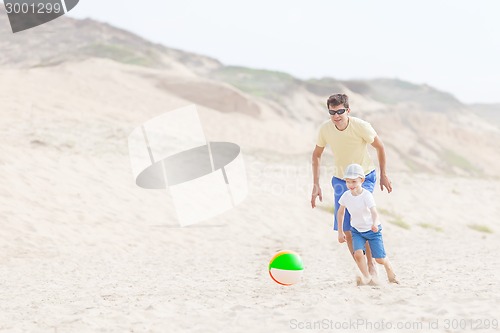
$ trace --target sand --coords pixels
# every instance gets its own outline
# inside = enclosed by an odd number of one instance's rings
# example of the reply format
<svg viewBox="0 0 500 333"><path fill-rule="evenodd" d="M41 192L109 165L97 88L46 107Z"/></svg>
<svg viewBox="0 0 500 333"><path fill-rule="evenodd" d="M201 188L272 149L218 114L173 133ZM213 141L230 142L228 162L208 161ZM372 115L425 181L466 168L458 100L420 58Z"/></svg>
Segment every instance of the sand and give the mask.
<svg viewBox="0 0 500 333"><path fill-rule="evenodd" d="M148 191L134 185L127 153L127 136L133 128L153 116L190 103L179 96L151 88L151 79L134 77L134 69L104 60L30 70L1 70L0 177L0 277L2 292L0 299L0 332L199 332L389 331L402 324L405 332L464 332L486 327L487 321L498 320L499 289L499 180L407 172L402 168L388 168L395 189L390 195L377 188L374 195L382 216L386 249L400 282L399 286L383 282L378 286L356 286L357 269L345 246L338 243L329 206L333 198L327 168L322 173L323 202L315 209L310 208L311 179L310 156L314 143L314 129L281 121L263 109L261 119L200 107L200 117L206 121L210 138L237 142L241 147L247 168L249 195L240 206L206 222L180 229L170 195L165 191ZM268 261L278 250L291 249L301 254L305 268L302 282L288 288L277 284L268 275ZM278 153L286 146L293 146L288 154ZM328 165L328 154L322 164Z"/></svg>

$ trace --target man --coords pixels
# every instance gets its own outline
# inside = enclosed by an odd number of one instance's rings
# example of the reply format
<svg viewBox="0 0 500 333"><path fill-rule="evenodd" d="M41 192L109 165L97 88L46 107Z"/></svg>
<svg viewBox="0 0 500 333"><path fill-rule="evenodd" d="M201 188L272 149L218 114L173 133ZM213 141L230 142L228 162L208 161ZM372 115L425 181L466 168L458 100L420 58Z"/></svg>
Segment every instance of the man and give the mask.
<svg viewBox="0 0 500 333"><path fill-rule="evenodd" d="M311 203L313 209L316 205L316 197L322 202L322 193L319 183L319 171L321 156L327 143L331 147L334 157L334 173L332 179L332 184L334 191L335 212L334 217L334 230L338 230L337 213L339 209L339 200L343 193L348 190L345 182L343 173L347 166L354 163L362 165L365 175L365 181L362 187L373 193L376 180L376 168L368 152L368 143L376 149L380 168L380 187L383 192L384 186L390 194L392 190L391 183L386 173L386 157L384 145L371 125L367 122L358 118L349 116L350 112L348 96L344 94L334 94L328 98L327 103L330 120L324 122L320 128L315 149L312 156L313 184ZM349 212L346 211L341 227L344 232L350 253L353 255L353 247ZM368 268L372 275L376 274L369 246L366 243L366 252Z"/></svg>

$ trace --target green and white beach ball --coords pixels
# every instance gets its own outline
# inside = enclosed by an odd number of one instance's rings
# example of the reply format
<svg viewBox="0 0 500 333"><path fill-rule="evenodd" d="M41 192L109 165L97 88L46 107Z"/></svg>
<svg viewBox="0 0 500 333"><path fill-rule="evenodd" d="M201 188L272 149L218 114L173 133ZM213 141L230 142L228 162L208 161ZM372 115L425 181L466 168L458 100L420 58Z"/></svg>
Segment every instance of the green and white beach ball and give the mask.
<svg viewBox="0 0 500 333"><path fill-rule="evenodd" d="M269 273L272 279L279 284L288 286L296 283L300 281L302 276L303 270L303 264L301 259L299 255L292 251L280 251L274 255L269 264Z"/></svg>

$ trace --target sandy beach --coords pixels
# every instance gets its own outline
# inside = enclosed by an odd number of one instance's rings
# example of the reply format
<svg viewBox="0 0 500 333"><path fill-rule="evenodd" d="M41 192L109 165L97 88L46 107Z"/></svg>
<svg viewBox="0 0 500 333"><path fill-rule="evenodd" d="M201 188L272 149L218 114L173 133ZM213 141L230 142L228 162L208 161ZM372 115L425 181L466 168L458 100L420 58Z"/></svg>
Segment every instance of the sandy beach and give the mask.
<svg viewBox="0 0 500 333"><path fill-rule="evenodd" d="M192 102L152 87L147 77L134 74L134 68L102 60L92 60L81 63L26 70L1 69L0 177L0 277L2 292L0 299L0 332L191 332L392 331L419 332L493 332L492 322L500 320L497 309L500 300L499 213L500 182L494 179L407 172L393 154L389 156L389 173L395 190L390 195L376 187L374 195L383 219L385 246L401 284L389 285L384 278L379 286L356 287L355 278L358 273L353 260L332 229L332 191L327 167L329 155L324 156L321 180L324 200L315 210L310 207L311 178L310 157L315 141L315 126L298 126L279 119L264 108L260 118L242 114L223 113L206 107L198 108L209 139L233 142L240 144L248 175L249 193L244 202L234 209L202 223L183 228L179 227L170 193L160 190L145 190L134 185L127 149L127 134L149 118ZM294 250L304 259L303 281L287 288L277 284L268 277L268 261L278 250Z"/></svg>

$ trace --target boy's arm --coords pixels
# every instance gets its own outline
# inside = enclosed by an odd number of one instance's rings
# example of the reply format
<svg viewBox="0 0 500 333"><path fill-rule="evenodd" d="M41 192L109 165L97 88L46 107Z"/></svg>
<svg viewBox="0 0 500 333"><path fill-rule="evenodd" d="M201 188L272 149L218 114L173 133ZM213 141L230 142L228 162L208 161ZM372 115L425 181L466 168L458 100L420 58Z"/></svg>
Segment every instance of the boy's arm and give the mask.
<svg viewBox="0 0 500 333"><path fill-rule="evenodd" d="M378 217L378 213L375 206L370 208L370 211L373 223L372 224L372 228L371 228L373 232L377 232L378 230L378 224L379 226Z"/></svg>
<svg viewBox="0 0 500 333"><path fill-rule="evenodd" d="M346 237L343 230L343 223L345 212L345 206L342 205L341 204L337 213L338 229L338 240L341 244L342 243L346 241Z"/></svg>

